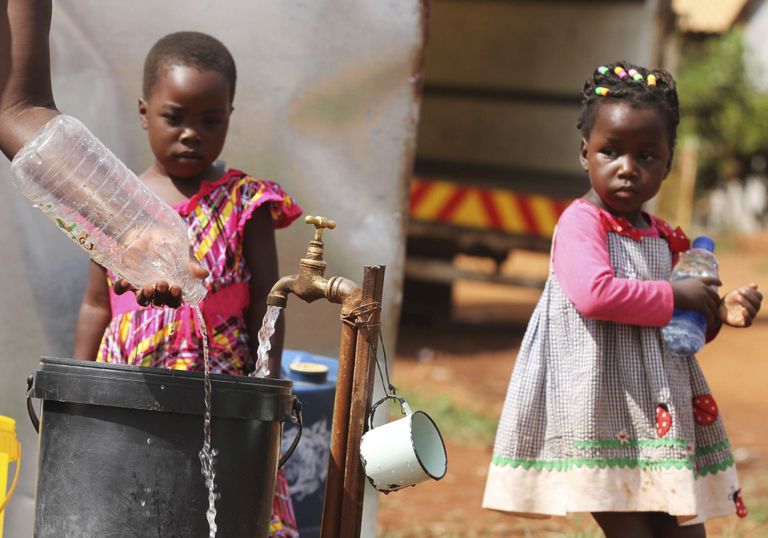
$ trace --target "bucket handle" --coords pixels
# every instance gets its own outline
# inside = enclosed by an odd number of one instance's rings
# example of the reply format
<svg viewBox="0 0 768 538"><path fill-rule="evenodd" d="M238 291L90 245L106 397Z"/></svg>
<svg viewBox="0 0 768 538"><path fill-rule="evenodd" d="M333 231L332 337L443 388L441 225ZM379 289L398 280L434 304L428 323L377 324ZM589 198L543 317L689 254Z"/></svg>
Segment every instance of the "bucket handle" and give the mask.
<svg viewBox="0 0 768 538"><path fill-rule="evenodd" d="M295 450L302 435L303 430L302 413L302 408L300 400L294 396L292 410L290 418L290 422L298 424L298 431L292 443L286 452L281 457L278 464L278 469L282 467L292 455Z"/></svg>
<svg viewBox="0 0 768 538"><path fill-rule="evenodd" d="M33 406L31 393L34 380L34 374L28 375L27 382L28 387L27 396L27 408L30 419L34 428L37 433L39 433L39 420Z"/></svg>
<svg viewBox="0 0 768 538"><path fill-rule="evenodd" d="M369 413L368 418L367 430L373 429L373 422L375 413L380 404L390 399L395 400L400 402L401 411L404 416L412 415L412 411L410 407L404 398L400 396L393 394L388 394L373 404Z"/></svg>
<svg viewBox="0 0 768 538"><path fill-rule="evenodd" d="M1 515L13 494L15 490L20 471L21 461L21 444L17 440L17 449L18 457L15 463L16 467L15 473L9 490L6 495L4 500L0 504L0 513Z"/></svg>

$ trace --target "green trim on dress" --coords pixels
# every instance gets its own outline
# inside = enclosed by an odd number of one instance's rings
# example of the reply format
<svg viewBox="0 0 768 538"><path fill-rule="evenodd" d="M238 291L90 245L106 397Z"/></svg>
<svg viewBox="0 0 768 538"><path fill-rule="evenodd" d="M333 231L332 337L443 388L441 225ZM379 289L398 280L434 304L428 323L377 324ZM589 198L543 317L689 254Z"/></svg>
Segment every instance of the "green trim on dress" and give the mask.
<svg viewBox="0 0 768 538"><path fill-rule="evenodd" d="M663 469L673 468L680 469L686 468L694 472L695 477L722 472L736 464L731 453L722 461L706 465L696 465L696 460L702 456L719 452L730 448L730 443L727 439L719 443L698 448L693 455L688 457L657 460L638 459L630 457L608 458L569 458L557 460L542 460L520 459L494 454L491 463L496 466L550 471L565 471L582 467L594 468ZM689 444L684 439L676 438L669 439L621 440L609 439L589 441L574 441L574 447L581 449L601 448L606 449L648 447L685 447Z"/></svg>
<svg viewBox="0 0 768 538"><path fill-rule="evenodd" d="M687 468L693 470L694 466L690 459L646 460L641 460L634 458L571 458L559 460L526 460L497 455L493 455L492 464L498 466L521 467L526 470L533 469L539 471L545 470L552 471L565 471L581 467L598 468L637 468L646 469L669 468L673 467L678 469Z"/></svg>
<svg viewBox="0 0 768 538"><path fill-rule="evenodd" d="M667 439L651 439L643 440L631 439L623 440L615 439L580 441L574 441L574 447L581 449L598 448L653 447L686 447L688 443L685 439L677 438L671 438Z"/></svg>

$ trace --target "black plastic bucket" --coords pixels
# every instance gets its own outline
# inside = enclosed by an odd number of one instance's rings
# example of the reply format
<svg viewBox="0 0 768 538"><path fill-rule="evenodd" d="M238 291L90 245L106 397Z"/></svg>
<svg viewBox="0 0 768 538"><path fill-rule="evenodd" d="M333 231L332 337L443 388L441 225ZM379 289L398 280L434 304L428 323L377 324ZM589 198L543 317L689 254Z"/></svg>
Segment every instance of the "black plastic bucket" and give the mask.
<svg viewBox="0 0 768 538"><path fill-rule="evenodd" d="M43 400L39 428L39 454L34 537L40 538L129 537L195 538L208 536L207 496L198 455L203 442L203 377L201 373L97 363L67 359L42 358L39 369L29 377L28 397ZM212 374L212 446L219 451L215 468L216 476L218 537L224 538L266 537L270 520L282 426L285 421L300 421L300 408L289 381ZM30 403L30 413L33 423L38 420ZM295 443L283 458L289 456Z"/></svg>

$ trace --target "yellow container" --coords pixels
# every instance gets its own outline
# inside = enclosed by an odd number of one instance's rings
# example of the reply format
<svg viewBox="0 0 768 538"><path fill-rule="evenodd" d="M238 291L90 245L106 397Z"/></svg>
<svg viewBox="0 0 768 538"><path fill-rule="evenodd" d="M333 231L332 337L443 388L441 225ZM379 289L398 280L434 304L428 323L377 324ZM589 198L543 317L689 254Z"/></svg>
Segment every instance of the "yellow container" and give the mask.
<svg viewBox="0 0 768 538"><path fill-rule="evenodd" d="M15 420L4 416L0 416L0 538L2 537L3 533L4 510L14 491L19 474L21 453L20 444L16 437L15 426ZM6 494L9 463L16 462L15 474L10 487Z"/></svg>

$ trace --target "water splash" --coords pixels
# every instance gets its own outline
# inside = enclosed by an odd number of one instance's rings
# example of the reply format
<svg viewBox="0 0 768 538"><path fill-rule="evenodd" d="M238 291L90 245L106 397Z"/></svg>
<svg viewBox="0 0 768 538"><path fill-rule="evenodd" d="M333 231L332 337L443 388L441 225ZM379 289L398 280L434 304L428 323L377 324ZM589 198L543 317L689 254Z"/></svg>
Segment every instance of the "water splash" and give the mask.
<svg viewBox="0 0 768 538"><path fill-rule="evenodd" d="M270 305L267 308L261 327L258 333L259 346L257 352L257 359L254 371L249 375L252 377L266 377L270 374L269 367L269 352L271 349L271 338L275 331L275 324L281 312L281 307Z"/></svg>
<svg viewBox="0 0 768 538"><path fill-rule="evenodd" d="M202 474L205 480L205 484L208 490L208 508L206 512L206 516L209 526L209 538L216 538L217 526L215 520L217 513L215 502L219 496L215 491L215 462L218 451L211 446L211 390L207 328L199 305L192 306L199 324L203 346L204 370L204 439L203 446L199 454Z"/></svg>

